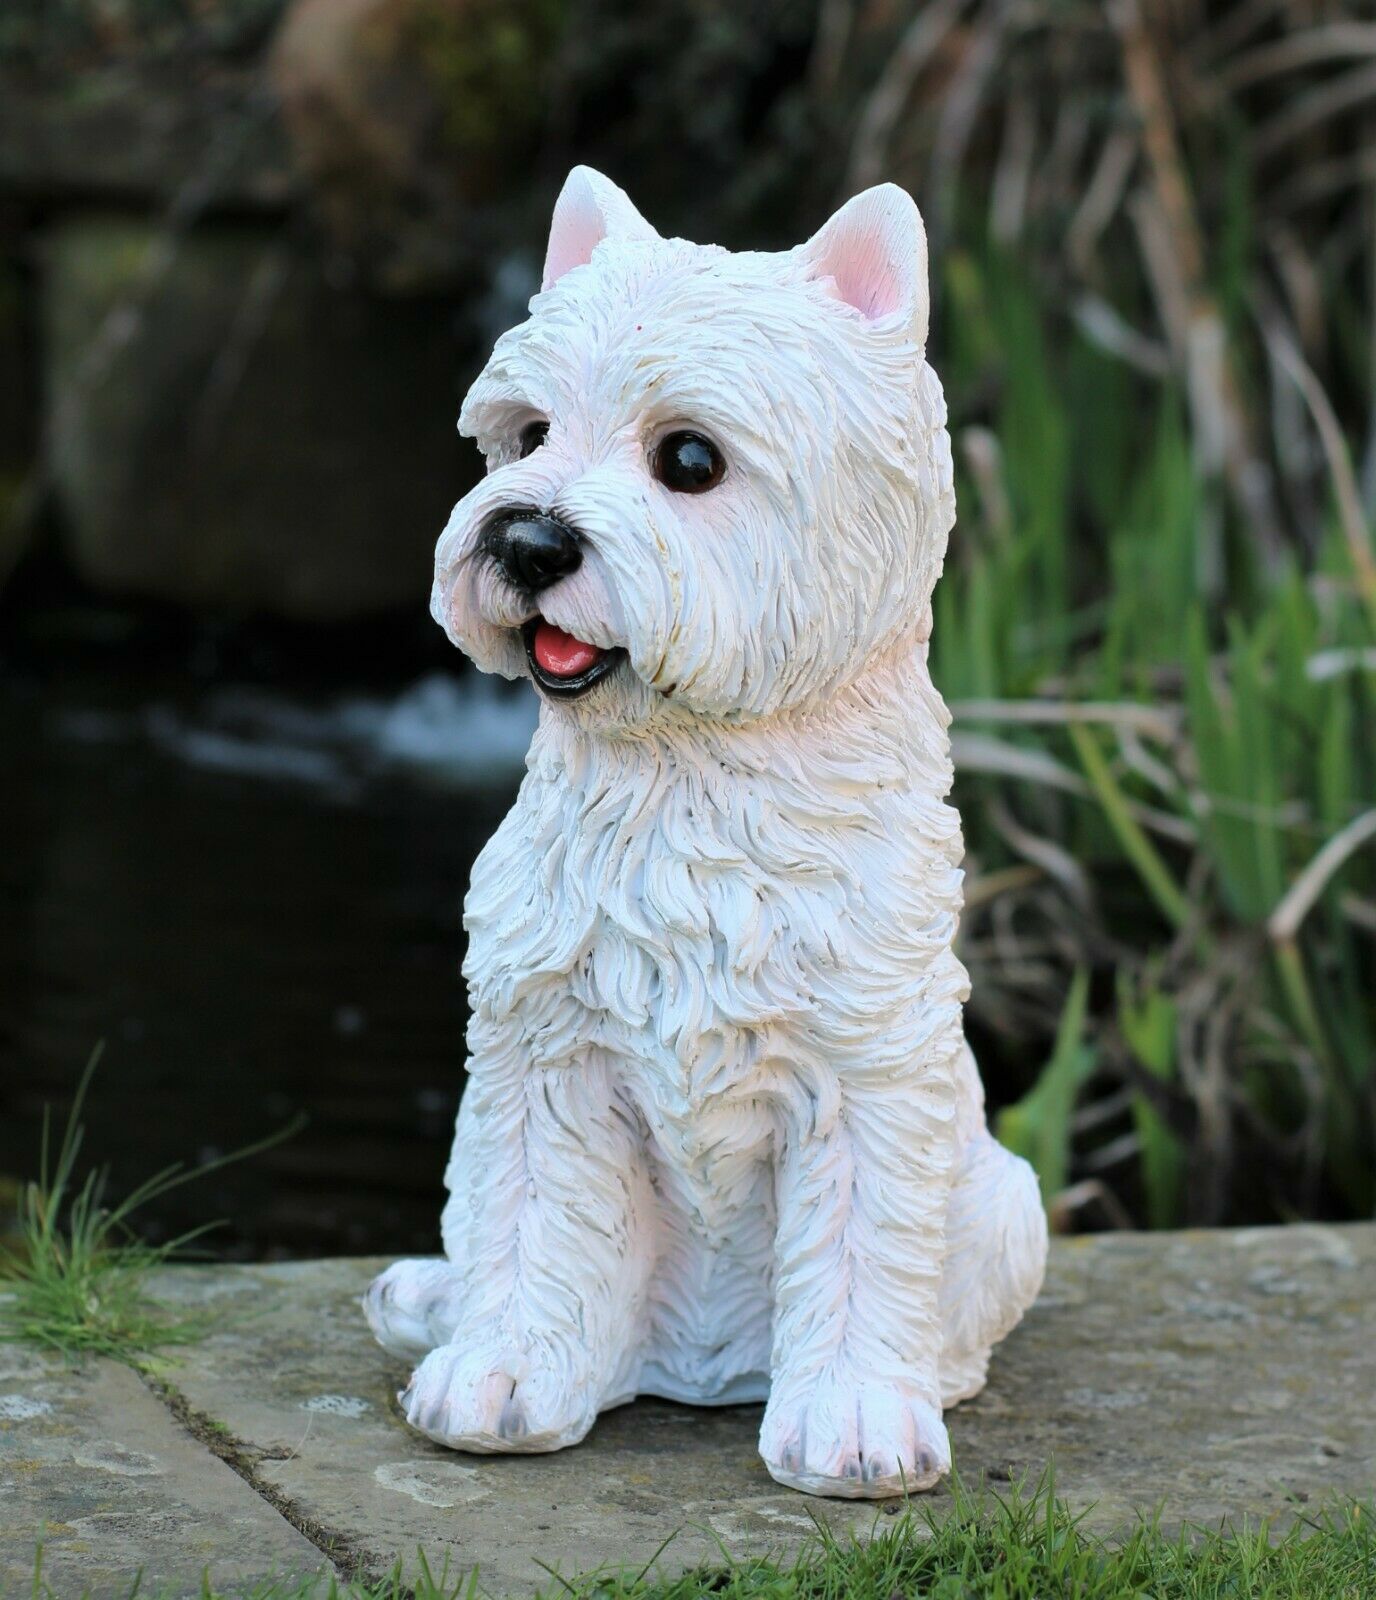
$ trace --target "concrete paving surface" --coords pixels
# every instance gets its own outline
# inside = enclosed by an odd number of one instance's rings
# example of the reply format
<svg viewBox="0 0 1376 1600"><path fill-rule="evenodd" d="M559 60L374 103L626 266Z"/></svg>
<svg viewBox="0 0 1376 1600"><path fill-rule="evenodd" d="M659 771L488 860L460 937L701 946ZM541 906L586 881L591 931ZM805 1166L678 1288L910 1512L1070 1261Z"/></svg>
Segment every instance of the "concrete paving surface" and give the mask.
<svg viewBox="0 0 1376 1600"><path fill-rule="evenodd" d="M559 1588L541 1563L570 1575L607 1564L642 1567L668 1538L659 1566L667 1572L732 1554L794 1551L822 1523L864 1537L896 1506L813 1500L772 1483L757 1456L758 1405L704 1411L648 1400L605 1415L582 1446L550 1456L492 1458L449 1453L408 1432L394 1403L407 1372L371 1342L357 1300L380 1261L337 1260L287 1265L174 1269L157 1281L162 1297L211 1310L218 1328L148 1380L104 1361L73 1368L15 1346L0 1346L0 1596L30 1592L36 1544L44 1542L44 1572L56 1593L125 1594L140 1567L144 1592L197 1593L203 1568L219 1583L311 1569L377 1575L424 1550L433 1568L479 1569L481 1589L498 1596ZM1042 1299L996 1355L987 1391L949 1415L958 1468L969 1483L1036 1476L1054 1459L1057 1491L1107 1532L1161 1506L1168 1522L1290 1516L1331 1496L1376 1494L1376 1225L1304 1226L1211 1233L1106 1235L1056 1242Z"/></svg>

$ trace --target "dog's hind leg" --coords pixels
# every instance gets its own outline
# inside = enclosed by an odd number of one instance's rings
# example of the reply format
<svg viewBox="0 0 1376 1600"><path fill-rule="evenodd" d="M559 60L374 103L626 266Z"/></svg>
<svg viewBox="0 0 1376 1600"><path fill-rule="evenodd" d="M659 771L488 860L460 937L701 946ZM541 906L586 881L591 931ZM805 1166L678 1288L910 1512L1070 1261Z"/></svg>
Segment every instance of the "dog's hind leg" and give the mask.
<svg viewBox="0 0 1376 1600"><path fill-rule="evenodd" d="M451 1339L461 1310L462 1274L445 1258L424 1258L398 1261L373 1280L363 1298L363 1310L375 1338L390 1354L414 1361Z"/></svg>
<svg viewBox="0 0 1376 1600"><path fill-rule="evenodd" d="M946 1248L940 1294L942 1341L940 1369L942 1403L945 1408L976 1395L984 1386L992 1348L1011 1331L1036 1296L1042 1280L1047 1250L1047 1226L1036 1179L1027 1163L1011 1153L982 1128L964 1144L951 1191L946 1220Z"/></svg>

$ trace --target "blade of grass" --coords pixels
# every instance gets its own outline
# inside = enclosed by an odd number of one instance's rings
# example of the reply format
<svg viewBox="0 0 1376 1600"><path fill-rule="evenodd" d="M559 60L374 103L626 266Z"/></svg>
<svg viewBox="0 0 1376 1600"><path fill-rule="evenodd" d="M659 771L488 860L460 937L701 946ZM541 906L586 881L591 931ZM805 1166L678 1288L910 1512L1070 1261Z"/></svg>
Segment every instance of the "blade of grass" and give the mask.
<svg viewBox="0 0 1376 1600"><path fill-rule="evenodd" d="M1027 1159L1037 1173L1044 1201L1048 1202L1066 1186L1069 1159L1070 1125L1078 1091L1093 1065L1093 1055L1083 1042L1089 988L1087 968L1077 970L1060 1018L1052 1053L1032 1089L1017 1103L1000 1111L996 1126L999 1139L1011 1150Z"/></svg>
<svg viewBox="0 0 1376 1600"><path fill-rule="evenodd" d="M202 1225L159 1245L142 1241L133 1233L129 1220L139 1208L192 1180L269 1149L300 1130L300 1117L277 1133L189 1170L175 1163L141 1183L119 1205L105 1207L106 1172L96 1169L76 1186L75 1170L84 1132L80 1118L102 1052L96 1048L82 1073L55 1159L51 1151L51 1116L45 1111L39 1179L22 1189L18 1221L18 1249L0 1252L0 1279L8 1291L0 1307L0 1341L28 1340L69 1355L94 1351L142 1369L153 1350L199 1338L210 1324L204 1316L179 1314L147 1295L147 1278L216 1224Z"/></svg>
<svg viewBox="0 0 1376 1600"><path fill-rule="evenodd" d="M1190 918L1189 900L1171 874L1164 861L1131 814L1128 802L1115 780L1092 731L1082 724L1071 723L1068 730L1089 784L1100 804L1112 831L1158 908L1175 929L1182 929Z"/></svg>

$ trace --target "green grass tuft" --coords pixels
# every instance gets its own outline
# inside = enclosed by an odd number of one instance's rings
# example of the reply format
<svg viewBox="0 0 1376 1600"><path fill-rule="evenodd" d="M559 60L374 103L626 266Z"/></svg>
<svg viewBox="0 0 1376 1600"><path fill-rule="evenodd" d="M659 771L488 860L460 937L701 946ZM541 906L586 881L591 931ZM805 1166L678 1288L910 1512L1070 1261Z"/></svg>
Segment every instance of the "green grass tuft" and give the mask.
<svg viewBox="0 0 1376 1600"><path fill-rule="evenodd" d="M84 1137L81 1115L103 1049L97 1047L83 1071L55 1157L52 1151L51 1111L45 1108L38 1179L20 1187L15 1248L0 1249L0 1342L31 1342L71 1357L86 1354L104 1355L144 1371L155 1351L200 1339L209 1329L205 1313L184 1314L160 1303L148 1293L148 1275L182 1255L218 1223L209 1223L157 1245L139 1239L130 1223L141 1207L183 1184L269 1148L297 1131L299 1122L253 1145L189 1169L178 1162L149 1177L120 1202L107 1205L108 1170L94 1169L78 1182L77 1165Z"/></svg>
<svg viewBox="0 0 1376 1600"><path fill-rule="evenodd" d="M1353 1504L1297 1524L1275 1540L1265 1526L1250 1525L1236 1531L1189 1528L1168 1536L1155 1521L1143 1522L1124 1538L1108 1541L1085 1531L1082 1519L1056 1498L1049 1478L1028 1495L1016 1487L1005 1497L971 1493L955 1482L952 1504L908 1507L892 1526L866 1541L840 1540L823 1530L793 1563L759 1559L692 1571L676 1579L596 1574L543 1591L548 1600L560 1593L584 1600L696 1600L700 1595L735 1600L1007 1600L1281 1600L1370 1600L1376 1580L1376 1541L1369 1511Z"/></svg>

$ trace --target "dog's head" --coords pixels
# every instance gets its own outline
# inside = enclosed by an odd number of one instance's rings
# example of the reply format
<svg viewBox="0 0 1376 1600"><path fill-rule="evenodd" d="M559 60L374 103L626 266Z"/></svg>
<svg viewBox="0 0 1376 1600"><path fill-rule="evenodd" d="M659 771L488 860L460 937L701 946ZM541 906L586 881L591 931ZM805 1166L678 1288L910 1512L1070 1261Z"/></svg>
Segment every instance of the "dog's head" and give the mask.
<svg viewBox="0 0 1376 1600"><path fill-rule="evenodd" d="M658 236L618 187L589 168L573 170L555 207L541 292L531 301L531 319L504 335L466 398L459 423L487 456L488 476L456 506L438 548L433 614L483 670L533 678L548 703L592 727L641 726L663 714L743 720L831 693L857 674L872 655L924 629L954 512L949 442L940 387L923 358L928 313L925 236L915 204L890 184L853 198L807 243L783 254L737 253Z"/></svg>

